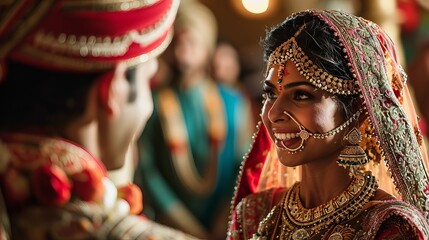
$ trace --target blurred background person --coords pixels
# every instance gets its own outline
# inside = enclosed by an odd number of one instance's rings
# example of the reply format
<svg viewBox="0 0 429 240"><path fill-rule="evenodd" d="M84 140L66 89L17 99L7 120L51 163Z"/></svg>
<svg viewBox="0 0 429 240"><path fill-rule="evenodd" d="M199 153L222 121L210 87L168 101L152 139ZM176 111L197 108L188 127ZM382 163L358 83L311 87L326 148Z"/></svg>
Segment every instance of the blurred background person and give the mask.
<svg viewBox="0 0 429 240"><path fill-rule="evenodd" d="M251 141L241 143L242 135L252 135L247 125L251 116L246 116L246 109L243 105L242 98L238 91L218 85L210 76L209 69L217 38L217 22L212 12L198 1L186 1L180 6L177 20L175 24L175 34L170 52L171 70L170 75L172 79L160 82L169 83L165 86L158 86L154 93L154 112L139 141L139 164L136 170L135 180L141 187L145 196L145 210L148 215L161 223L177 228L202 238L211 239L225 239L230 201L239 164Z"/></svg>
<svg viewBox="0 0 429 240"><path fill-rule="evenodd" d="M238 53L234 46L224 41L220 41L217 45L212 59L212 75L214 80L225 85L227 85L241 89L240 84L239 78L240 78L241 65Z"/></svg>
<svg viewBox="0 0 429 240"><path fill-rule="evenodd" d="M236 49L234 46L226 41L219 41L216 46L213 56L211 60L210 72L213 80L216 82L225 103L225 108L228 116L234 116L233 118L238 123L231 122L231 126L228 126L229 129L234 129L236 138L235 139L231 138L224 144L230 144L235 145L236 148L244 148L238 153L247 151L249 141L245 139L249 137L249 133L254 132L255 128L254 119L251 106L251 98L246 88L242 87L241 72L241 63L240 58ZM236 127L235 125L241 125L240 127Z"/></svg>

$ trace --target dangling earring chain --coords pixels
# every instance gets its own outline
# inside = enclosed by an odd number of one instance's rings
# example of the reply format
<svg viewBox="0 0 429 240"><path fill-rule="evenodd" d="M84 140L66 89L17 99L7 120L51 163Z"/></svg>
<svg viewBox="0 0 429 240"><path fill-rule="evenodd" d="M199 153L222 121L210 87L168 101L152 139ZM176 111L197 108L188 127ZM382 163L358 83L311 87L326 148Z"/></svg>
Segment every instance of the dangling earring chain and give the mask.
<svg viewBox="0 0 429 240"><path fill-rule="evenodd" d="M358 119L360 115L363 111L363 109L361 108L355 113L345 122L336 128L332 130L322 134L312 133L309 135L317 139L323 139L336 134L343 130L344 129L353 122L353 121Z"/></svg>
<svg viewBox="0 0 429 240"><path fill-rule="evenodd" d="M360 115L363 111L363 109L361 108L349 118L349 119L339 126L325 133L320 134L316 133L311 133L290 114L286 111L282 112L286 115L292 119L299 127L300 131L297 135L301 138L301 142L299 146L295 148L288 148L288 147L284 145L283 141L280 141L281 145L292 154L296 153L297 151L301 151L304 147L304 143L309 137L313 137L316 139L323 139L334 135L338 133L344 129L353 122L353 121L358 119Z"/></svg>

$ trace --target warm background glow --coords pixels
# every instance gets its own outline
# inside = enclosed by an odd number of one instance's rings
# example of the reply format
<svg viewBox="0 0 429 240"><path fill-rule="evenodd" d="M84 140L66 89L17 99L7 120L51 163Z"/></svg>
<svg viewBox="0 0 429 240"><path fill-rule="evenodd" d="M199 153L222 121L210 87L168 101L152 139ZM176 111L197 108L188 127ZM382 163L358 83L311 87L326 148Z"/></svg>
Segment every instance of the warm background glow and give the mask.
<svg viewBox="0 0 429 240"><path fill-rule="evenodd" d="M252 13L258 14L267 11L269 4L269 0L242 0L243 5L245 9Z"/></svg>

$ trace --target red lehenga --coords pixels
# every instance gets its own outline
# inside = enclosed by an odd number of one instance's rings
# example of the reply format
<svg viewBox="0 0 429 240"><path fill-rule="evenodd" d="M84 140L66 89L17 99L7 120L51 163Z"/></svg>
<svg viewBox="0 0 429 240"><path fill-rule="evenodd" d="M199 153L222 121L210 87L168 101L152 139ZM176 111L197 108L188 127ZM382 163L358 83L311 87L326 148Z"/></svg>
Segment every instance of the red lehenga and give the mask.
<svg viewBox="0 0 429 240"><path fill-rule="evenodd" d="M392 42L378 26L366 20L338 11L308 10L295 15L313 15L325 21L338 36L356 74L361 97L373 129L372 136L378 141L382 152L371 153L384 160L388 168L381 164L367 166L374 176L366 174L364 179L373 179L379 182L380 188L401 200L383 199L374 200L374 194L369 194L363 199L355 200L360 204L354 209L351 205L345 208L346 212L336 212L337 208L315 212L321 209L310 210L299 207L299 197L294 200L295 182L299 182L300 176L299 168L293 169L282 166L277 159L274 147L265 127L260 124L251 148L242 164L231 206L231 212L228 239L382 239L429 239L429 184L427 168L428 160L425 147L419 131L417 117L406 84L406 75L399 64ZM365 180L362 186L362 194L366 194L365 185L374 191L378 187ZM335 205L325 205L331 207Z"/></svg>

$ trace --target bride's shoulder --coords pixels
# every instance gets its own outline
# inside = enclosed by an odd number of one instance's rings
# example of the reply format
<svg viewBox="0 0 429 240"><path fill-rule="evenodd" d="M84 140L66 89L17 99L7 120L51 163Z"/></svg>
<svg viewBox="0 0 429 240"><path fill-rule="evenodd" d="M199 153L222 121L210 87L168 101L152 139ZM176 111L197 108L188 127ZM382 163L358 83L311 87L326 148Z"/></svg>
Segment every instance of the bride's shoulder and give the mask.
<svg viewBox="0 0 429 240"><path fill-rule="evenodd" d="M376 200L370 202L371 206L366 209L366 217L363 219L362 224L364 231L373 236L380 236L393 233L402 236L414 236L416 237L411 239L428 239L429 235L429 223L420 211L412 205L406 202L399 200L393 200L388 198L387 200Z"/></svg>

